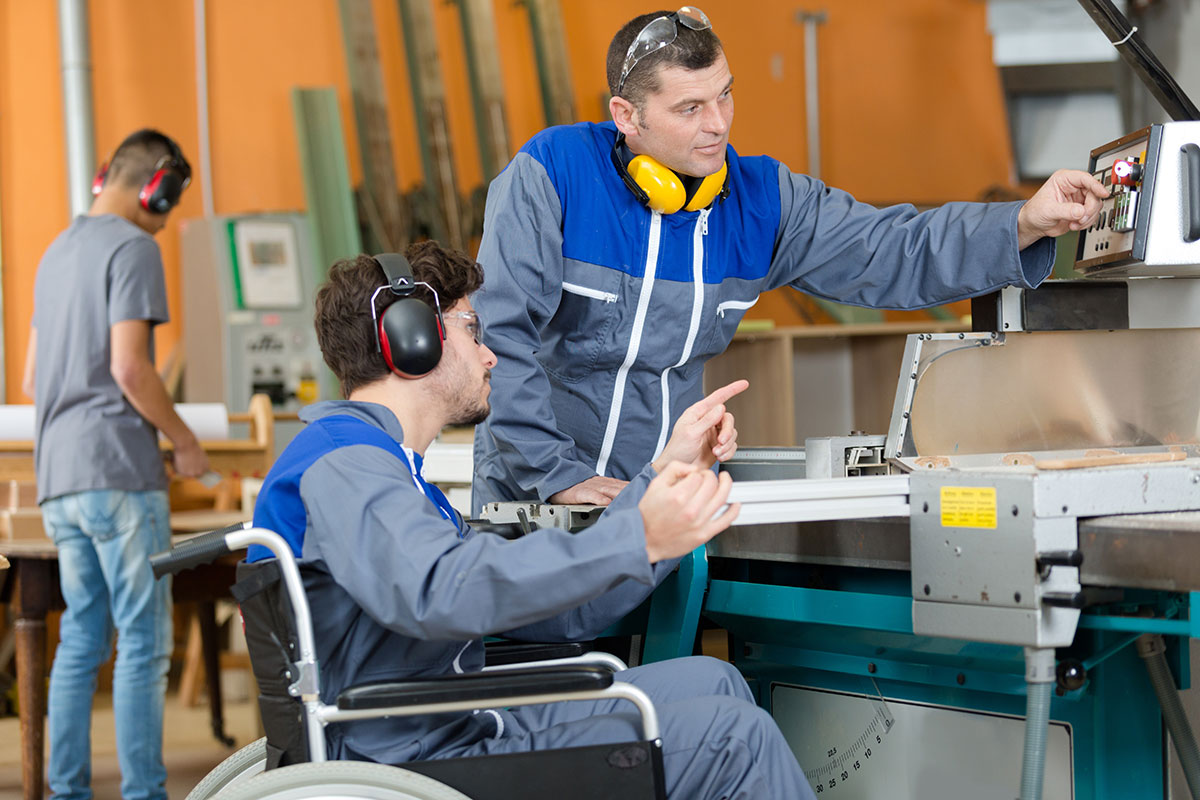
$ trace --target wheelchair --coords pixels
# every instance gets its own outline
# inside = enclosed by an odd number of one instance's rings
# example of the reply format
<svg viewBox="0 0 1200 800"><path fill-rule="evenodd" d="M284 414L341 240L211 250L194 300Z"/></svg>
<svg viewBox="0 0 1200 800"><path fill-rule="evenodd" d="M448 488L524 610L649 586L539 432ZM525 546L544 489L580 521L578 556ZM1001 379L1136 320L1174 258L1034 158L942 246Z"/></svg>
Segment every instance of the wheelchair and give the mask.
<svg viewBox="0 0 1200 800"><path fill-rule="evenodd" d="M332 706L321 701L311 613L298 567L288 544L273 531L237 525L190 539L150 559L156 577L179 572L258 543L268 548L276 558L240 565L232 591L241 608L252 668L259 687L258 703L266 736L238 750L219 765L188 795L188 800L295 800L333 797L378 800L512 800L519 797L570 797L574 800L653 800L665 798L661 743L657 716L649 697L637 687L613 679L625 664L607 653L583 653L579 645L506 644L489 650L484 672L364 684L343 689ZM326 752L325 726L355 720L619 697L634 704L641 716L641 740L543 751L422 761L393 765L354 761L329 761Z"/></svg>

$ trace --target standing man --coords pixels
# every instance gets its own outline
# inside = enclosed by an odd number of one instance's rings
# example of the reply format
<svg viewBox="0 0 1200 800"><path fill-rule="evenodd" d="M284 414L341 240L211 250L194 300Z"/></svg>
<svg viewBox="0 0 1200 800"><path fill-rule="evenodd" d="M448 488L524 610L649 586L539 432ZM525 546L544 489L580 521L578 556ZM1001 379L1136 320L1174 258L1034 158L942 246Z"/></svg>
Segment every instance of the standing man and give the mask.
<svg viewBox="0 0 1200 800"><path fill-rule="evenodd" d="M877 210L765 156L740 157L728 143L733 113L733 75L708 18L695 6L637 16L617 32L606 55L612 122L549 128L531 139L490 186L479 258L488 276L477 303L500 361L492 377L498 392L494 414L476 430L473 508L496 500L539 499L550 502L606 504L639 469L661 451L672 421L701 395L703 365L726 349L744 313L762 293L785 285L843 303L882 308L916 308L959 300L1010 285L1035 286L1051 273L1055 235L1088 227L1096 217L1106 190L1086 172L1059 171L1027 202L996 204L953 203L921 214L908 204Z"/></svg>
<svg viewBox="0 0 1200 800"><path fill-rule="evenodd" d="M306 425L274 463L258 496L253 523L280 533L297 555L313 617L321 699L331 703L346 687L366 682L479 671L484 663L483 637L503 633L543 641L589 639L640 604L681 558L725 529L740 510L737 504L725 506L732 481L709 468L736 452L736 428L723 402L747 387L743 380L717 390L683 413L658 461L644 466L593 527L576 534L549 528L512 541L472 530L421 472L426 449L445 424L476 424L487 417L493 397L489 376L497 365L469 299L484 277L473 259L425 241L405 251L337 262L316 297L315 327L322 352L347 400L318 403L300 412ZM619 673L652 697L661 723L666 793L670 800L813 800L814 795L775 722L754 704L747 684L731 664L701 657L668 660ZM566 703L346 722L327 728L329 757L390 763L534 751L632 740L639 729L626 703L574 701ZM248 561L268 556L265 548L251 547Z"/></svg>
<svg viewBox="0 0 1200 800"><path fill-rule="evenodd" d="M170 535L165 473L156 431L160 431L174 443L174 469L181 476L197 477L207 470L207 458L190 429L180 419L154 365L153 327L169 319L161 254L153 235L162 229L190 179L190 166L175 142L158 131L146 129L128 135L96 177L93 206L55 239L41 259L35 283L34 314L23 386L37 404L36 466L38 497L47 533L57 544L62 594L66 602L49 687L49 785L54 799L83 800L91 797L90 742L91 712L98 669L111 653L115 628L118 652L113 677L113 703L123 799L166 798L162 745L163 705L172 639L170 582L154 580L147 557L168 548Z"/></svg>

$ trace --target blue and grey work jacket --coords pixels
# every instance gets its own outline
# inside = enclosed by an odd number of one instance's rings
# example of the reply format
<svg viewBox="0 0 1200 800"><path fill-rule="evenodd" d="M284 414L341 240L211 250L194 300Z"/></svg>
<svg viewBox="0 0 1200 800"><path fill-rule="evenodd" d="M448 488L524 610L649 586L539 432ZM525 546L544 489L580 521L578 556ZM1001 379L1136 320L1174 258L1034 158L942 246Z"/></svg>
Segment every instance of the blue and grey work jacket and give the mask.
<svg viewBox="0 0 1200 800"><path fill-rule="evenodd" d="M955 202L920 214L910 204L877 209L765 156L741 157L728 148L728 196L704 210L663 215L643 207L623 183L609 156L616 132L613 124L584 123L544 130L526 144L489 189L480 257L486 280L473 302L486 322L487 343L500 359L492 374L492 416L476 432L473 508L494 500L542 499L598 474L629 480L660 452L678 415L702 396L702 365L727 347L743 315L761 293L787 284L818 297L861 306L910 309L955 301L1011 285L1034 286L1050 274L1054 255L1053 240L1044 240L1018 253L1016 222L1021 203L987 204Z"/></svg>
<svg viewBox="0 0 1200 800"><path fill-rule="evenodd" d="M654 473L651 467L642 472L592 527L576 535L552 528L513 541L472 531L439 491L421 478L421 457L403 445L403 431L391 410L372 403L337 401L316 404L300 412L306 425L274 463L258 496L253 522L282 534L297 555L312 613L323 703L334 703L341 690L360 683L478 671L484 663L482 637L503 632L515 638L538 641L589 640L639 605L679 561L648 562L643 521L637 505ZM328 728L330 758L398 763L449 754L487 738L521 734L520 722L505 710L354 721ZM270 555L257 545L247 554L250 561Z"/></svg>

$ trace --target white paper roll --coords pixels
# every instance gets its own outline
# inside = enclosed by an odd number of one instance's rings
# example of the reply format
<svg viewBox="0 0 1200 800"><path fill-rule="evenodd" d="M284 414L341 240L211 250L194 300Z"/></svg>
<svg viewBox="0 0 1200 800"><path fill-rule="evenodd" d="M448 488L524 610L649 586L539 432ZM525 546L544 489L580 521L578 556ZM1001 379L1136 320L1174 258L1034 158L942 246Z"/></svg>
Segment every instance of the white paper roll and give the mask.
<svg viewBox="0 0 1200 800"><path fill-rule="evenodd" d="M184 403L175 405L176 412L200 440L228 440L230 436L228 414L225 404L220 403Z"/></svg>
<svg viewBox="0 0 1200 800"><path fill-rule="evenodd" d="M7 441L32 441L35 437L35 407L31 405L0 405L0 440Z"/></svg>
<svg viewBox="0 0 1200 800"><path fill-rule="evenodd" d="M228 414L225 405L220 403L185 403L174 406L178 414L200 440L228 440L230 436ZM35 437L35 407L31 405L0 405L0 441L32 441Z"/></svg>

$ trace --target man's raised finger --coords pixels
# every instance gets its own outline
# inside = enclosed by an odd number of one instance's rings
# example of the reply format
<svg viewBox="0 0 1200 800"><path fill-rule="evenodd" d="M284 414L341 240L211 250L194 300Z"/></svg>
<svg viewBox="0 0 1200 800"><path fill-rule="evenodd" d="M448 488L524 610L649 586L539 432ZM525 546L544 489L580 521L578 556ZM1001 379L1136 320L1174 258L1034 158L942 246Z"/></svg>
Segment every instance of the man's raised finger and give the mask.
<svg viewBox="0 0 1200 800"><path fill-rule="evenodd" d="M749 386L749 382L743 378L717 389L695 404L691 408L697 410L701 416L711 408L723 404L729 399L746 390Z"/></svg>

